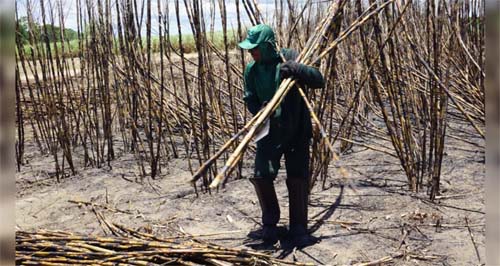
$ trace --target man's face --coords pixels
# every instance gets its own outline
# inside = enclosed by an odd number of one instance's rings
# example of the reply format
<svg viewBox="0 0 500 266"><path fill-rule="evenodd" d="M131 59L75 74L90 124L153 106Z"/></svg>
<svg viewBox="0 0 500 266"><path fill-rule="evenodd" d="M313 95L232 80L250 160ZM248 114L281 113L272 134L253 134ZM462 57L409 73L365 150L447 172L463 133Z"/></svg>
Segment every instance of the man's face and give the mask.
<svg viewBox="0 0 500 266"><path fill-rule="evenodd" d="M260 53L260 49L259 51L258 47L256 47L254 48L249 50L249 52L251 55L254 61L257 62L259 61L261 57Z"/></svg>

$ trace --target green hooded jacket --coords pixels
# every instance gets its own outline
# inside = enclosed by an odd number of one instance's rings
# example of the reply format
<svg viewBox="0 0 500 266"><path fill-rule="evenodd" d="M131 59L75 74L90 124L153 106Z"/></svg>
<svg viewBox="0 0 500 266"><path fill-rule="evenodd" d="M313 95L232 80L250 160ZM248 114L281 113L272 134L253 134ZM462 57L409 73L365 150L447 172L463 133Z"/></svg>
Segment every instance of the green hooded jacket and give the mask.
<svg viewBox="0 0 500 266"><path fill-rule="evenodd" d="M244 73L244 82L245 86L244 97L245 102L249 111L254 115L261 109L264 102L268 102L274 95L281 82L280 75L281 58L276 48L276 42L274 33L270 27L266 25L260 24L249 29L247 39L240 43L240 47L244 49L250 49L258 47L261 56L259 62L250 62L246 67ZM312 135L312 129L310 116L304 101L297 90L292 88L285 97L281 104L275 111L271 119L271 126L269 136L259 141L258 145L262 142L271 145L275 148L292 149L298 143L309 140ZM299 84L303 88L320 88L324 87L324 81L323 77L317 68L301 64L296 78ZM283 49L280 51L286 60L295 60L298 55L296 51L289 49Z"/></svg>

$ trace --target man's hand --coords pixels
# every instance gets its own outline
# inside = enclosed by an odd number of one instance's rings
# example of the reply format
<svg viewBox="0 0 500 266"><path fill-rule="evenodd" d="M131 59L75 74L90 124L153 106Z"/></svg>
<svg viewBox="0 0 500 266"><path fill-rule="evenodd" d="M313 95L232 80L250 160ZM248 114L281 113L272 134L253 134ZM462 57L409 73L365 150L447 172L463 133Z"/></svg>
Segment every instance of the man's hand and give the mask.
<svg viewBox="0 0 500 266"><path fill-rule="evenodd" d="M290 77L297 78L298 78L299 73L301 65L301 64L294 61L288 61L284 63L283 63L280 68L280 75L281 79L285 79Z"/></svg>

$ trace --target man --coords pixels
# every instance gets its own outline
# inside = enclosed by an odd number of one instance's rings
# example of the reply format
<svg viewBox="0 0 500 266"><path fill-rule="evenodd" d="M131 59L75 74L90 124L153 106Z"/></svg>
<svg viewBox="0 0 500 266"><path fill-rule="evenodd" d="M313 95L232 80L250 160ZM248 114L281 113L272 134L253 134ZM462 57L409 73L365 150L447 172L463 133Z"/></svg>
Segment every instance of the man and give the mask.
<svg viewBox="0 0 500 266"><path fill-rule="evenodd" d="M278 236L277 224L280 218L280 210L273 182L277 175L280 165L280 160L283 154L285 155L287 178L286 183L289 195L289 213L290 221L288 233L288 239L293 243L301 245L308 239L307 224L307 214L309 179L309 148L312 131L310 116L304 101L296 88L292 88L270 118L270 127L269 134L257 142L257 147L254 172L254 177L250 179L255 188L262 211L262 239L267 243L276 243ZM242 48L249 51L254 60L246 66L244 73L245 92L244 97L248 110L254 115L272 98L283 79L290 77L296 80L301 87L320 88L324 87L324 78L317 69L294 61L298 55L297 51L282 48L281 52L287 61L284 64L276 48L275 34L269 26L260 24L249 29L247 38L238 45Z"/></svg>

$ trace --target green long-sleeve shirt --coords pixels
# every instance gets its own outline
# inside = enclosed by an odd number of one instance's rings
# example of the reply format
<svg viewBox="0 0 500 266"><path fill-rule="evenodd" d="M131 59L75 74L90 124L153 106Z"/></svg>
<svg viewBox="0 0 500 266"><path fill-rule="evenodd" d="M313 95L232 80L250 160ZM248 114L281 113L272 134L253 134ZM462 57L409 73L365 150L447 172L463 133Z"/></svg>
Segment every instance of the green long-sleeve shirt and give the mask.
<svg viewBox="0 0 500 266"><path fill-rule="evenodd" d="M292 88L288 93L272 117L270 134L276 147L289 148L293 148L295 144L304 141L308 141L312 134L312 129L309 112L304 101L296 88ZM245 93L244 97L248 110L255 115L260 109L263 103L268 101L273 97L281 82L280 73L281 60L278 54L273 50L266 51L265 49L261 49L264 60L258 63L254 62L249 63L244 71ZM320 88L324 87L324 80L322 75L317 68L305 65L301 65L296 77L299 85L303 88L307 87L312 88ZM296 51L289 49L282 49L281 52L286 60L295 60L298 55Z"/></svg>

